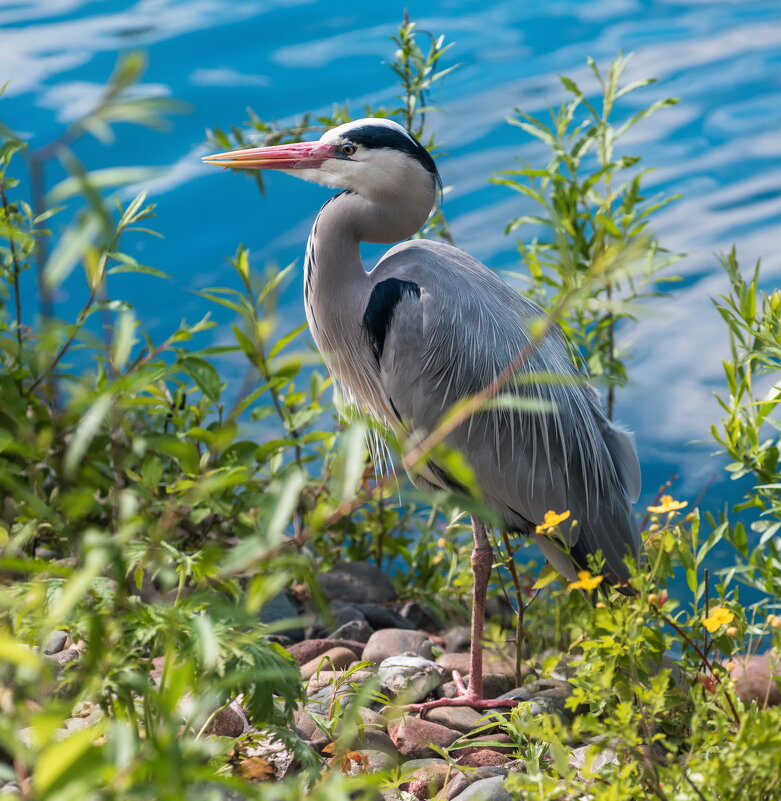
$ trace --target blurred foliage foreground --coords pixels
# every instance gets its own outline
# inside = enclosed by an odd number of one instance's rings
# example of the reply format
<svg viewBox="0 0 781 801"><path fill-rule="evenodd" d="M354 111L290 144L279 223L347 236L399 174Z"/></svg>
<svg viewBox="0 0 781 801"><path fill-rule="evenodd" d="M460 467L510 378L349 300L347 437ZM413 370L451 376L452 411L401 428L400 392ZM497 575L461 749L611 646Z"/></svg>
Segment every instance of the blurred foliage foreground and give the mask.
<svg viewBox="0 0 781 801"><path fill-rule="evenodd" d="M300 329L280 331L274 308L290 269L258 276L242 246L232 259L236 286L203 289L202 297L235 315L231 339L196 350L214 321L184 322L159 343L146 336L131 306L110 292L111 275L136 272L143 281L165 280L164 274L129 255L155 212L143 193L120 204L115 189L145 177L144 167L88 171L72 146L85 134L109 142L116 122L158 126L175 107L135 86L143 70L142 56L122 58L97 107L49 145L33 150L7 127L0 130L0 576L0 793L28 799L372 799L407 782L403 767L368 774L348 735L359 723L355 707L384 699L337 695L317 723L334 743L321 756L292 733L292 714L306 699L298 668L277 635L311 620L265 622L264 608L285 588L293 586L312 612L329 617L314 575L342 561L368 559L391 571L400 596L415 599L443 622L467 619L470 535L449 497L422 498L367 462L365 421L337 424L329 381ZM509 738L512 769L504 785L513 798L781 799L781 709L737 697L727 659L779 645L781 479L775 411L781 362L781 293L762 294L757 270L745 279L733 253L724 260L731 289L715 303L730 331L731 352L725 361L724 420L712 433L748 486L738 523L731 509L709 520L662 493L643 523L647 554L633 576L634 598L599 598L599 577L585 573L575 585L559 587L527 557L514 560L523 543L497 540L494 594L510 605L509 630L489 626L489 647L522 659L524 670L544 677L566 662L573 689L568 720L518 707L496 724ZM592 102L572 80L561 79L567 98L546 123L519 112L509 122L550 146L550 163L512 170L494 179L520 194L519 216L507 229L533 232L519 248L519 267L531 296L550 309L611 397L626 378L626 356L616 343L616 327L631 326L636 303L657 293L670 258L645 228L655 210L669 200L644 197L638 158L613 152L626 129L675 101L665 100L613 123L622 96L649 83L622 84L623 57L604 74L591 64L602 97ZM439 67L447 46L405 21L395 40L394 70L402 87L398 106L363 111L400 119L436 151L425 126L430 89L450 70ZM258 119L211 138L221 146L288 141L352 116L343 106L331 117L280 128ZM86 278L83 307L74 321L52 315L54 292L78 266ZM242 756L261 741L288 749L300 768L281 782L267 763ZM239 696L252 730L237 740L209 733L215 716ZM613 748L617 757L598 768L571 765L571 748L584 743ZM710 579L704 566L707 553L723 539L734 547L735 566ZM45 647L54 631L66 630L73 646L52 660ZM37 280L42 315L24 307L22 288ZM68 176L47 191L43 169L54 159ZM467 484L470 476L455 454L438 453ZM439 210L424 233L451 236ZM46 226L66 206L68 222L54 238ZM673 600L665 588L674 575L689 588ZM745 585L761 600L746 607L739 597ZM246 360L246 379L235 381L237 358ZM440 753L455 766L459 742ZM25 161L31 180L20 187Z"/></svg>

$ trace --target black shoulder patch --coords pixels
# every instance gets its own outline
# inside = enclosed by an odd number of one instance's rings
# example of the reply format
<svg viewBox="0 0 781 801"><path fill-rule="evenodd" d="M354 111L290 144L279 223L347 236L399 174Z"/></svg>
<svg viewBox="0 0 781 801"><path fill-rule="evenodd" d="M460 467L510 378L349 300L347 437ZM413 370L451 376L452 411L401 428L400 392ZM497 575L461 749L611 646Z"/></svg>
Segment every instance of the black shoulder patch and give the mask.
<svg viewBox="0 0 781 801"><path fill-rule="evenodd" d="M390 278L376 284L373 289L363 316L363 325L365 329L378 364L383 354L386 336L397 305L407 295L413 295L420 299L420 287L413 282L394 278Z"/></svg>

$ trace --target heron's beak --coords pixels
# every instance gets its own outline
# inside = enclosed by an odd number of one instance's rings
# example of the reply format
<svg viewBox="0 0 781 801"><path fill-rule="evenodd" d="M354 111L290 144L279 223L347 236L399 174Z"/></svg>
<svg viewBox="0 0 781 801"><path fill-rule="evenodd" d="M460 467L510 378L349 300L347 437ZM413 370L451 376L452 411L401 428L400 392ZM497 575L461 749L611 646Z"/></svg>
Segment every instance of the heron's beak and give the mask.
<svg viewBox="0 0 781 801"><path fill-rule="evenodd" d="M326 160L335 156L335 146L314 142L301 142L267 147L237 150L209 155L201 159L206 163L221 167L241 169L315 169L320 167Z"/></svg>

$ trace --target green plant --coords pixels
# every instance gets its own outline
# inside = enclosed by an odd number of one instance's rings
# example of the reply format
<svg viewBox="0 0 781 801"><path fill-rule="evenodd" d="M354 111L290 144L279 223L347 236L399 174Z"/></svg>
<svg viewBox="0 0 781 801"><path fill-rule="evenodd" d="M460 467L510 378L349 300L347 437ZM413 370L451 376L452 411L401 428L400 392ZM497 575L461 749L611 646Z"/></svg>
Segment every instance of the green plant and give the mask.
<svg viewBox="0 0 781 801"><path fill-rule="evenodd" d="M551 151L551 160L545 168L534 166L505 171L491 181L508 187L530 199L538 211L515 218L506 228L506 234L533 226L543 231L529 242L517 240L522 262L531 279L530 297L551 310L570 292L584 290L580 302L569 304L558 320L588 367L590 374L607 382L607 415L613 417L615 388L626 383L626 355L618 346L615 333L621 321L634 319L634 306L638 300L656 295L655 284L678 280L658 273L673 261L647 229L653 214L676 198L644 197L642 183L649 170L638 170L639 156L617 155L618 143L628 131L656 111L674 105L678 100L666 97L614 124L611 119L618 101L629 93L654 83L654 79L637 80L621 86L621 78L630 56L620 56L610 64L606 76L592 59L588 62L602 92L600 107L594 105L574 80L561 75L562 86L573 97L554 111L548 124L520 110L507 121L544 143ZM634 248L635 270L618 274L594 269L608 250Z"/></svg>

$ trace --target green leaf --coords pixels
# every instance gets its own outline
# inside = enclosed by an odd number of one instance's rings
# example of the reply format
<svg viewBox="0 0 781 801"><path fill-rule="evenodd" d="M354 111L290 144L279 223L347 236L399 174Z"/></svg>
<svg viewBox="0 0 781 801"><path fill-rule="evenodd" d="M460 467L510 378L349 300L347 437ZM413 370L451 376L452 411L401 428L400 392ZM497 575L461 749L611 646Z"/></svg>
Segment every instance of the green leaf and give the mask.
<svg viewBox="0 0 781 801"><path fill-rule="evenodd" d="M92 726L70 734L64 739L45 747L35 762L33 772L33 784L37 797L45 798L55 785L59 785L58 797L64 797L67 785L85 774L88 766L85 762L85 758L91 770L100 762L99 750L93 746L94 739L102 732L102 727Z"/></svg>
<svg viewBox="0 0 781 801"><path fill-rule="evenodd" d="M208 398L213 401L219 400L221 394L222 386L219 375L216 370L209 362L194 356L188 356L179 360L179 364L185 372L195 383L204 394Z"/></svg>
<svg viewBox="0 0 781 801"><path fill-rule="evenodd" d="M100 428L113 403L113 399L111 393L105 393L98 396L88 410L79 421L65 455L64 464L65 474L70 477L74 475L83 457Z"/></svg>
<svg viewBox="0 0 781 801"><path fill-rule="evenodd" d="M44 285L50 290L57 288L70 274L76 265L84 256L86 252L100 232L102 227L102 222L97 216L89 214L82 217L76 224L65 229L49 258L44 270Z"/></svg>

